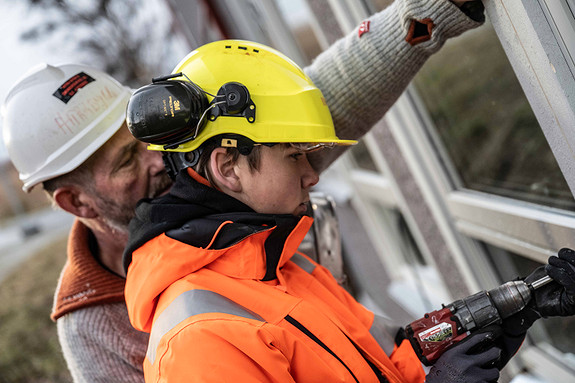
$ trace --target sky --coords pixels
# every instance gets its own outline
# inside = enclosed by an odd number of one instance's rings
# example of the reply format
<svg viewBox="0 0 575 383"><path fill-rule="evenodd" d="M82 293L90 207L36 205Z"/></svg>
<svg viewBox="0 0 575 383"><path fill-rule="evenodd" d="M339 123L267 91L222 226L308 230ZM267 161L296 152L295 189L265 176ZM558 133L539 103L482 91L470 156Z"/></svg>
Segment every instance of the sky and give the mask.
<svg viewBox="0 0 575 383"><path fill-rule="evenodd" d="M41 62L46 62L54 64L73 61L73 57L71 53L64 50L56 50L53 46L46 44L36 44L20 41L19 36L22 31L23 20L26 20L26 24L32 23L36 21L38 16L32 16L26 11L26 7L23 1L5 0L0 0L0 52L2 52L2 60L0 60L0 98L2 105L9 91L9 90L17 81L21 77L32 67ZM8 159L3 142L0 142L0 160ZM0 129L3 124L0 118Z"/></svg>
<svg viewBox="0 0 575 383"><path fill-rule="evenodd" d="M48 39L44 39L39 42L31 41L23 41L19 38L23 31L38 22L47 15L47 11L38 12L27 8L27 1L19 0L0 0L0 50L2 54L0 62L0 104L3 104L11 87L31 69L40 63L48 63L54 65L68 63L82 63L90 65L90 63L82 62L79 58L81 52L74 53L75 44L70 43L69 36L62 31L56 31ZM0 134L0 161L5 161L8 157ZM82 0L86 4L91 0ZM0 118L0 130L3 124Z"/></svg>

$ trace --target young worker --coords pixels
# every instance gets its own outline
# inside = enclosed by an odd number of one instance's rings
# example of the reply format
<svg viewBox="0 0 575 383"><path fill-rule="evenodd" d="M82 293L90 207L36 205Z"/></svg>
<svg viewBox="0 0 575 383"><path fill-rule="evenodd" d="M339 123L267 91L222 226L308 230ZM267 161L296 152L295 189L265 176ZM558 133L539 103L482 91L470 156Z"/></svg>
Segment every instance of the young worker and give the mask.
<svg viewBox="0 0 575 383"><path fill-rule="evenodd" d="M300 68L280 53L261 44L227 39L202 46L187 56L176 68L174 78L153 83L136 91L128 104L128 127L135 137L150 144L152 150L164 151L170 174L175 175L175 184L166 196L140 202L130 226L130 238L124 257L127 274L125 295L130 319L136 329L151 333L144 368L146 382L258 381L263 382L414 382L441 383L497 381L500 349L494 346L475 353L467 353L475 344L494 336L492 332L479 333L444 354L426 377L408 340L386 333L378 318L354 300L324 268L296 250L313 222L305 215L310 189L320 179L306 157L313 151L355 143L337 138L324 97ZM568 316L575 312L575 255L570 252L558 265L556 276L570 273L571 278L560 277L552 289L567 298L544 303L553 315L559 315L564 305ZM507 358L516 350L504 350Z"/></svg>
<svg viewBox="0 0 575 383"><path fill-rule="evenodd" d="M67 263L62 273L56 296L52 318L57 321L60 343L75 382L143 382L141 366L149 336L133 329L128 320L123 291L121 256L127 237L127 224L139 199L164 193L169 183L159 154L146 151L144 145L136 143L123 125L126 105L130 91L104 73L86 66L63 65L42 67L17 83L9 94L3 107L4 135L9 154L27 191L39 184L45 188L56 205L78 218L70 233ZM463 12L457 8L467 1L431 0L396 0L391 6L369 18L371 28L360 36L357 29L322 53L305 71L323 92L339 134L358 139L385 114L426 60L442 46L445 41L481 24L483 12L474 13L470 7ZM326 156L310 158L315 169L321 172L342 152L333 149ZM71 79L84 77L84 82L74 85L79 91L60 100L57 91ZM433 26L428 35L417 36L413 33L416 20L432 20ZM357 94L370 95L368 102Z"/></svg>

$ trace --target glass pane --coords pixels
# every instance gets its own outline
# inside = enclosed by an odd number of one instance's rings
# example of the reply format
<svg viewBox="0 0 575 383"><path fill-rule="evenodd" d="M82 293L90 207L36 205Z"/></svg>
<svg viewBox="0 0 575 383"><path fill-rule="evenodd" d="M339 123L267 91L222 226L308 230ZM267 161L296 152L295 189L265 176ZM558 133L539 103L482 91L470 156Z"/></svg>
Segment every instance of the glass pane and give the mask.
<svg viewBox="0 0 575 383"><path fill-rule="evenodd" d="M575 202L537 121L491 25L487 23L479 29L468 32L459 38L449 41L443 49L429 60L414 81L418 93L426 107L447 153L454 165L464 187L472 189L551 206L575 210Z"/></svg>
<svg viewBox="0 0 575 383"><path fill-rule="evenodd" d="M554 352L568 365L575 368L575 354L573 353L575 349L575 317L556 317L538 320L532 329L529 330L529 336L535 343L550 344L560 353ZM485 245L488 253L502 281L506 281L529 275L534 269L543 265L520 255L486 244Z"/></svg>
<svg viewBox="0 0 575 383"><path fill-rule="evenodd" d="M359 168L366 170L375 172L379 172L379 171L364 141L360 140L357 145L353 146L349 151L350 152L355 163Z"/></svg>

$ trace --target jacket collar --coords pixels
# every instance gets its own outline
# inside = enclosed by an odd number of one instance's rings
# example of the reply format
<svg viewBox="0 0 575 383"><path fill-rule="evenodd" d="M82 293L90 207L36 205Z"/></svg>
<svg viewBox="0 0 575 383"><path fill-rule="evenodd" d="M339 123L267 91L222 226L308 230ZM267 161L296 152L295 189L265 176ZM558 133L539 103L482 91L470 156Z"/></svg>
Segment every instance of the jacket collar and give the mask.
<svg viewBox="0 0 575 383"><path fill-rule="evenodd" d="M188 172L183 171L178 174L176 181L169 193L156 199L144 199L138 202L135 216L130 223L129 229L130 235L123 257L124 267L126 271L132 259L132 252L153 238L165 232L179 227L189 221L211 215L225 213L254 213L252 209L238 200L209 186L208 182L192 170L188 168Z"/></svg>
<svg viewBox="0 0 575 383"><path fill-rule="evenodd" d="M256 233L269 231L263 247L265 253L261 255L265 261L265 274L258 279L269 280L275 279L278 266L282 264L282 257L287 239L291 236L297 225L304 234L295 236L297 243L288 258L294 253L313 222L309 217L300 218L290 215L271 215L255 213L251 208L232 197L209 186L207 182L190 168L188 172L181 172L178 176L175 184L167 195L153 200L141 200L136 210L136 216L130 224L130 238L124 256L124 263L126 271L132 259L132 253L152 239L165 233L169 237L197 248L217 250L229 247ZM198 267L204 267L202 263L212 256L200 259Z"/></svg>

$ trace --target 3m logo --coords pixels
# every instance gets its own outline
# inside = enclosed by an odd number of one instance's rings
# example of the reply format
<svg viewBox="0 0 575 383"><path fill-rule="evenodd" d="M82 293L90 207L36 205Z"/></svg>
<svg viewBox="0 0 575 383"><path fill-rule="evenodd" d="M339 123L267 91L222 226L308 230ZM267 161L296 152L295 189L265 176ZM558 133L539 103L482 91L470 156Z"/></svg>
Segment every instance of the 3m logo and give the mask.
<svg viewBox="0 0 575 383"><path fill-rule="evenodd" d="M74 95L82 88L91 82L96 80L84 72L80 72L69 79L60 86L53 94L56 98L67 104Z"/></svg>

